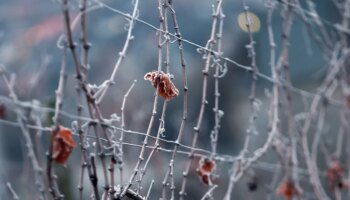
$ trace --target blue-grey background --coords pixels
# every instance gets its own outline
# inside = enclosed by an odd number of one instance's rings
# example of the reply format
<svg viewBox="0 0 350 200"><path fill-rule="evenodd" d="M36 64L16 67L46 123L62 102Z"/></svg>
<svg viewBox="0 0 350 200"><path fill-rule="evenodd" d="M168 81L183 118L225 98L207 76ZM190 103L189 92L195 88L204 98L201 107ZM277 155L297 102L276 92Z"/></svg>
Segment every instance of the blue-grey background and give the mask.
<svg viewBox="0 0 350 200"><path fill-rule="evenodd" d="M64 32L60 1L24 0L0 0L0 63L4 64L9 72L17 75L15 90L20 100L26 101L39 100L42 107L53 107L63 52L57 46L57 39ZM105 118L114 113L120 116L120 109L124 94L134 80L138 81L127 100L126 111L126 128L142 132L146 131L152 108L154 92L152 86L142 78L144 74L157 68L158 37L155 30L137 21L133 31L134 38L131 42L125 58L120 67L114 84L101 104ZM220 107L225 113L221 126L217 153L235 156L242 147L251 109L249 100L251 80L251 73L228 63L228 72L220 81ZM92 46L89 56L90 70L87 78L91 84L100 84L109 77L125 41L126 33L124 27L127 22L123 16L102 7L88 13L88 39ZM25 143L19 128L0 123L0 195L4 200L9 198L5 185L6 181L11 183L22 199L36 199L37 191L33 179L33 173L26 154ZM309 35L300 17L294 17L290 40L290 53L289 57L291 82L296 87L313 92L326 73L326 59L314 41ZM178 0L174 2L180 29L184 38L204 47L210 36L212 17L212 4L216 1L202 0ZM224 56L248 66L251 62L245 45L249 43L249 35L238 27L237 16L243 12L241 1L225 0L223 6L223 11L226 16L224 20L223 45ZM193 134L192 128L195 124L199 110L201 93L203 60L196 47L190 44L184 43L184 49L187 66L189 91L188 122L182 144L190 145ZM171 46L171 58L170 69L175 78L174 83L180 90L180 95L169 103L166 118L166 126L165 139L175 140L180 125L182 112L181 67L176 41ZM264 0L247 0L250 10L258 16L261 22L261 30L253 34L259 71L267 75L271 74L269 63L270 52L266 21L267 11ZM253 137L251 149L256 149L262 145L267 135L269 100L266 95L266 90L270 90L272 84L259 78L257 82L257 96L262 102L256 123L259 134ZM71 199L77 198L77 189L80 167L80 155L77 147L65 168L57 166L62 191ZM210 150L210 134L214 124L214 114L212 110L214 101L213 76L209 78L208 103L197 147ZM157 195L161 190L161 183L170 158L169 153L157 153L146 175L144 193L152 179L156 180L152 194ZM76 115L76 83L71 56L68 52L67 77L63 110ZM158 1L140 1L139 10L139 18L159 28ZM322 18L328 21L325 25L327 29L333 29L333 24L340 22L340 16L330 1L317 1L316 8ZM242 179L234 192L236 199L257 199L268 192L262 186L256 193L248 192L246 185L250 177ZM191 171L188 192L191 199L200 199L208 188L196 178L195 168ZM218 163L219 187L214 194L220 199L224 193L231 164L227 163ZM273 16L273 26L277 47L277 57L281 48L281 33L283 20L281 16L282 6L278 6ZM140 149L133 147L126 147L125 160L125 172L127 178L133 168ZM112 7L130 14L133 7L130 0L109 0L103 2ZM178 155L176 162L175 175L178 190L187 159L185 155ZM268 184L274 171L256 169L256 172L264 184ZM41 118L45 126L51 126L51 115L43 111ZM9 105L4 120L15 121L16 116ZM141 144L141 136L128 135L126 141L136 144ZM295 112L302 112L301 96L295 95ZM73 17L78 13L78 1L69 1ZM9 95L4 84L0 84L0 96ZM45 133L40 139L46 149L49 136ZM62 117L62 124L71 127L72 119ZM74 32L74 41L79 42L79 32L77 27ZM265 159L276 163L276 154L271 154L271 158ZM45 164L44 152L40 152L41 161ZM169 30L173 31L173 24L169 20ZM161 144L168 148L173 148L172 144ZM158 119L154 126L154 132L159 124ZM97 5L92 0L89 5ZM215 72L211 67L210 74ZM159 111L156 120L161 115ZM36 134L33 130L33 140Z"/></svg>

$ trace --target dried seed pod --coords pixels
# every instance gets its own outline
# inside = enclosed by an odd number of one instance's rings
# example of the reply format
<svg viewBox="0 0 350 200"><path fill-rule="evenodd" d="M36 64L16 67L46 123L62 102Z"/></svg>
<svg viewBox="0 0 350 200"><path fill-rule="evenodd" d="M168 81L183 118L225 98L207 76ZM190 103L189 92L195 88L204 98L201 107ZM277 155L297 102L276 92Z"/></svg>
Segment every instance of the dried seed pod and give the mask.
<svg viewBox="0 0 350 200"><path fill-rule="evenodd" d="M162 71L153 71L145 74L144 78L145 80L149 80L156 89L158 88L158 95L163 97L165 100L169 100L175 97L179 94L179 91L178 90L170 79L169 75L166 74Z"/></svg>
<svg viewBox="0 0 350 200"><path fill-rule="evenodd" d="M54 135L52 139L52 157L54 161L58 163L63 165L70 155L72 151L73 148L77 146L73 139L71 130L62 126L59 126L55 131Z"/></svg>

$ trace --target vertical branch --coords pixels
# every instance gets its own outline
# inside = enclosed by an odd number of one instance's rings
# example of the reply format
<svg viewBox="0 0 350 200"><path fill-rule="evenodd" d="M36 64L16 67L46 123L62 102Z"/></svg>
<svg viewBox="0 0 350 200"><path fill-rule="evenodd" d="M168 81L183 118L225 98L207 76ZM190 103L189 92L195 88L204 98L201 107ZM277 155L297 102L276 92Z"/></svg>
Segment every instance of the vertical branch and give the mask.
<svg viewBox="0 0 350 200"><path fill-rule="evenodd" d="M135 85L137 81L135 79L133 83L125 94L123 100L121 110L121 134L119 140L120 148L120 152L122 158L123 156L123 145L124 139L125 121L125 107L127 98L129 95L131 91ZM120 177L120 184L123 185L123 168L122 164L119 165Z"/></svg>
<svg viewBox="0 0 350 200"><path fill-rule="evenodd" d="M79 192L79 199L82 200L83 200L83 190L84 178L86 166L84 157L82 155L81 158L81 168L79 182L78 188Z"/></svg>
<svg viewBox="0 0 350 200"><path fill-rule="evenodd" d="M78 86L85 94L88 110L90 115L93 119L97 118L100 124L103 124L104 122L100 109L96 103L95 97L92 95L91 90L88 86L86 82L86 75L82 73L81 64L79 61L76 50L76 45L73 41L72 31L70 27L70 17L68 7L68 0L63 0L62 4L62 11L64 16L65 26L66 32L67 44L71 52L76 71L76 78L78 82ZM97 149L102 165L103 172L105 183L105 189L107 192L109 188L109 184L108 177L106 167L105 153L103 151L99 133L95 124L93 126L97 141ZM106 131L106 127L102 126L103 132L109 146L111 146L111 143ZM98 198L100 197L95 197Z"/></svg>
<svg viewBox="0 0 350 200"><path fill-rule="evenodd" d="M159 147L159 139L160 137L163 133L165 129L164 127L165 127L164 121L165 117L166 108L167 106L167 102L165 101L163 105L162 112L160 120L160 122L157 133L155 144L154 144L150 153L146 160L145 164L144 165L140 171L140 177L138 181L138 187L137 192L139 192L141 188L141 183L143 178L146 171L146 169L152 157L155 152Z"/></svg>
<svg viewBox="0 0 350 200"><path fill-rule="evenodd" d="M277 68L275 64L275 51L276 45L274 40L274 36L272 28L272 18L273 14L274 6L273 2L268 1L270 8L268 13L267 22L269 38L270 50L270 63L272 74L273 85L270 108L269 119L269 132L268 137L264 145L253 153L254 156L247 161L243 162L242 157L243 154L241 153L238 159L233 163L232 170L229 183L228 188L225 195L224 200L230 200L231 198L232 192L236 182L237 182L244 172L249 166L263 155L265 154L268 149L272 145L272 141L279 132L279 87L280 83Z"/></svg>
<svg viewBox="0 0 350 200"><path fill-rule="evenodd" d="M129 181L127 185L124 188L121 194L121 197L123 197L127 192L131 186L137 174L140 170L140 167L144 159L145 150L148 143L148 141L151 131L156 113L156 111L158 100L158 89L156 89L153 106L151 117L149 122L145 138L144 138L140 152L138 160L134 168L134 170L129 179Z"/></svg>
<svg viewBox="0 0 350 200"><path fill-rule="evenodd" d="M90 155L90 160L92 171L92 176L90 178L92 183L95 189L96 187L97 189L97 174L95 160L95 155L93 154ZM98 191L99 190L95 191L94 190L95 198L96 199L98 199L96 200L100 199Z"/></svg>
<svg viewBox="0 0 350 200"><path fill-rule="evenodd" d="M252 21L250 17L248 12L249 8L246 3L245 0L241 0L243 6L246 24L245 24L247 28L250 42L247 46L248 52L251 57L251 71L252 75L251 92L249 99L250 99L251 109L251 115L249 121L249 128L248 128L246 137L240 154L239 157L244 157L248 150L251 137L252 133L256 133L257 132L256 128L255 123L257 116L257 107L258 105L256 97L256 89L257 73L259 73L258 68L256 62L255 41L251 30L251 23Z"/></svg>
<svg viewBox="0 0 350 200"><path fill-rule="evenodd" d="M313 162L317 163L317 161L318 149L319 145L323 130L324 125L325 115L326 111L324 106L321 107L319 112L318 119L317 128L313 138L314 138L312 143L311 154L311 158L313 161Z"/></svg>
<svg viewBox="0 0 350 200"><path fill-rule="evenodd" d="M91 46L91 44L89 44L87 36L87 17L86 13L87 9L87 0L80 0L80 4L81 22L81 41L82 49L83 49L81 54L82 60L81 62L83 67L85 67L85 69L88 69L88 65L89 61L88 56L89 50Z"/></svg>
<svg viewBox="0 0 350 200"><path fill-rule="evenodd" d="M163 4L161 0L158 1L158 5L160 16L160 28L163 32L158 32L159 34L159 54L162 51L161 46L165 45L165 64L167 74L171 73L170 72L170 39L168 29L168 15L167 17L168 11L168 4L167 0L165 0ZM139 186L137 192L139 192L141 186L141 182L146 171L146 169L152 157L155 152L159 147L159 139L165 130L165 116L166 112L167 104L168 101L164 101L163 104L162 112L156 138L156 140L148 157L141 171L140 175L140 179L138 180ZM162 60L161 58L162 54L159 55L158 71L159 70L160 70ZM163 36L165 39L165 41L162 40Z"/></svg>
<svg viewBox="0 0 350 200"><path fill-rule="evenodd" d="M85 134L82 128L82 114L83 110L82 95L82 91L81 87L77 86L76 88L77 98L77 116L78 114L77 123L77 130L79 137L79 143L81 154L81 165L80 180L78 188L80 196L80 199L83 199L83 194L84 172L86 169L91 184L93 192L96 200L100 199L98 187L98 179L97 174L93 172L92 164L89 155L88 147L86 146L86 142L85 135L89 132L90 124L87 129ZM81 54L82 52L81 59L82 67L85 67L84 76L88 75L87 74L88 65L88 52L91 46L88 42L87 37L87 29L86 14L87 10L86 8L87 4L86 0L82 0L80 5L81 21L81 43L82 49Z"/></svg>
<svg viewBox="0 0 350 200"><path fill-rule="evenodd" d="M118 70L122 62L126 56L126 53L128 49L129 45L131 41L134 37L132 34L133 29L135 24L135 20L138 16L139 11L138 8L139 4L139 0L135 0L134 2L134 6L132 14L129 20L128 18L128 28L127 35L123 48L121 52L119 52L119 56L117 61L111 74L110 78L107 80L106 85L102 90L101 94L96 101L98 105L101 101L102 101L110 86L114 81Z"/></svg>
<svg viewBox="0 0 350 200"><path fill-rule="evenodd" d="M287 120L287 130L290 142L290 144L287 149L287 157L288 161L285 167L286 168L285 175L287 179L298 185L297 180L293 179L298 177L292 177L292 173L296 163L293 162L296 161L296 146L293 133L294 131L294 119L292 111L292 99L291 94L289 89L292 85L290 78L289 69L289 37L293 22L293 13L294 11L291 5L292 3L295 4L295 0L288 0L288 5L286 5L283 11L282 16L283 20L282 29L282 48L281 52L277 66L277 70L281 70L281 72L283 68L283 73L285 82L285 86L283 88L285 95L285 99L281 99L286 101L286 105L287 109L286 109L285 113Z"/></svg>
<svg viewBox="0 0 350 200"><path fill-rule="evenodd" d="M64 92L65 82L67 78L66 71L65 73L66 67L66 45L64 45L63 50L63 55L60 72L60 76L57 90L56 91L56 96L55 109L55 113L53 117L53 121L55 126L58 126L59 124L59 120L60 112L62 108L63 102Z"/></svg>
<svg viewBox="0 0 350 200"><path fill-rule="evenodd" d="M164 123L167 101L165 100L163 104L162 114L161 116L156 139L155 143L143 167L140 169L141 164L144 159L144 149L148 142L148 137L150 133L151 129L153 125L154 117L156 113L158 90L159 85L157 85L154 102L152 115L149 124L146 135L141 150L138 162L137 163L134 172L130 178L128 186L123 190L122 197L131 185L131 183L135 177L138 171L140 172L140 177L138 181L138 186L137 193L140 193L141 183L146 169L155 151L159 146L159 139L160 135L164 132ZM162 65L162 59L163 55L162 50L162 46L166 43L166 61L165 61L167 73L169 73L170 59L170 52L169 48L170 40L167 26L167 16L164 16L164 13L162 4L162 0L158 0L158 8L160 15L159 17L160 21L160 30L165 32L165 41L163 42L164 34L160 31L158 33L158 71L161 71Z"/></svg>
<svg viewBox="0 0 350 200"><path fill-rule="evenodd" d="M188 92L187 79L186 64L184 55L184 51L182 37L176 15L174 7L173 2L172 0L168 0L170 1L165 1L165 6L169 6L171 13L173 24L175 31L175 35L178 39L177 38L179 52L180 56L180 60L182 68L182 72L183 94L183 110L181 123L177 138L174 146L173 151L169 165L168 169L164 177L164 179L162 183L163 186L162 191L162 198L166 200L166 188L169 177L171 178L172 185L171 188L172 198L174 195L175 187L173 183L174 182L173 175L174 162L176 154L182 138L186 124L187 119L188 107Z"/></svg>
<svg viewBox="0 0 350 200"><path fill-rule="evenodd" d="M123 197L129 189L131 186L137 174L137 173L141 173L141 177L142 175L142 169L140 169L143 161L144 161L145 150L148 143L148 140L154 123L154 119L157 112L158 97L158 93L159 85L158 83L154 96L152 113L150 119L147 130L146 135L142 144L138 160L134 168L134 170L129 179L128 183L124 188L121 194L121 197ZM158 32L158 71L161 71L162 63L162 45L163 45L161 32ZM160 11L160 25L162 29L163 27L163 21L164 19L161 6L157 7ZM160 77L155 77L158 78Z"/></svg>
<svg viewBox="0 0 350 200"><path fill-rule="evenodd" d="M80 197L80 200L84 199L83 198L84 173L86 169L90 178L89 179L93 188L94 194L96 197L96 199L99 198L97 184L94 184L94 179L98 180L97 177L93 178L94 176L92 172L90 161L88 158L88 151L85 145L85 138L84 133L82 129L82 122L81 120L83 107L82 102L81 90L79 86L76 87L77 99L77 113L78 117L77 122L77 131L79 135L79 143L81 155L81 165L80 180L78 188ZM81 42L83 47L81 53L81 58L87 70L88 60L88 51L90 46L88 45L87 41L86 18L86 0L80 0L80 10L81 18L80 22L81 30Z"/></svg>
<svg viewBox="0 0 350 200"><path fill-rule="evenodd" d="M305 120L304 124L301 131L301 139L304 156L307 167L310 177L310 182L313 188L315 195L320 199L329 199L322 186L319 179L317 165L312 159L310 153L307 135L310 128L312 122L317 112L317 109L322 99L322 97L326 95L328 89L331 85L339 71L340 66L343 61L344 57L349 55L344 55L337 61L338 54L337 47L333 53L333 57L330 64L331 69L322 85L319 88L318 95L313 98L308 115L308 116Z"/></svg>
<svg viewBox="0 0 350 200"><path fill-rule="evenodd" d="M218 18L220 14L220 9L221 11L223 1L222 0L218 0L217 5L212 14L213 18L210 38L209 39L205 48L209 50L207 51L206 51L204 56L205 60L205 65L203 71L202 94L200 110L198 114L196 126L194 128L194 133L192 142L191 147L191 152L189 156L189 160L185 170L183 173L183 179L180 194L180 199L183 200L185 195L185 190L187 181L187 177L189 173L193 161L194 153L194 148L196 147L198 136L203 120L205 109L207 102L207 89L209 72L209 68L211 64L212 57L213 57L211 52L213 48L213 44L216 42L215 39L215 35L217 31L217 24Z"/></svg>
<svg viewBox="0 0 350 200"><path fill-rule="evenodd" d="M253 132L253 133L256 132L255 122L257 117L257 109L256 88L257 74L259 71L256 62L255 40L254 40L252 31L251 30L251 26L252 20L249 14L249 8L245 1L246 0L242 0L242 5L243 5L246 24L245 24L247 28L250 42L246 47L251 58L251 66L252 72L251 70L252 75L251 92L249 99L250 99L251 107L251 111L250 122L248 131L247 131L249 135ZM244 145L243 152L247 150L250 136L247 136L247 139Z"/></svg>
<svg viewBox="0 0 350 200"><path fill-rule="evenodd" d="M223 111L219 109L219 100L220 96L219 85L219 78L223 76L220 73L222 67L218 60L214 60L215 64L214 85L215 92L214 93L215 98L214 102L214 106L213 110L215 115L215 123L214 128L211 134L211 138L212 152L210 156L211 161L216 156L217 148L217 144L220 126L221 118L223 117L224 113ZM217 41L217 51L219 56L223 55L222 48L222 43L223 27L225 15L223 13L221 8L219 18L219 27L217 35L216 33Z"/></svg>

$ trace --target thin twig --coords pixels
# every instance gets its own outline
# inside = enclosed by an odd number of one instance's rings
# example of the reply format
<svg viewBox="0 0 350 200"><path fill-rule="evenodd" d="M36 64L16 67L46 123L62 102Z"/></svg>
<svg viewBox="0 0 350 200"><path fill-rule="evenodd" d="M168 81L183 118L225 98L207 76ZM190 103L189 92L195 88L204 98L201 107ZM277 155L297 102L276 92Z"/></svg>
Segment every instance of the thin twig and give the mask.
<svg viewBox="0 0 350 200"><path fill-rule="evenodd" d="M136 20L134 20L138 17L139 7L138 9L139 1L140 0L135 0L134 2L134 6L133 10L132 15L128 14L128 19L127 17L128 23L128 28L127 35L123 48L121 52L119 52L119 56L117 61L114 67L110 77L108 80L106 85L101 94L98 98L96 102L98 104L100 104L108 90L110 86L114 81L118 70L122 62L126 56L126 53L128 49L129 45L129 43L134 39L134 35L133 37L132 33L135 23Z"/></svg>
<svg viewBox="0 0 350 200"><path fill-rule="evenodd" d="M27 124L24 117L25 117L21 110L22 109L16 108L15 110L17 117L17 121L24 137L26 142L26 146L28 153L27 155L31 161L31 164L35 173L35 183L38 187L41 194L41 199L45 200L46 198L47 200L45 182L44 180L43 169L40 167L37 156L36 157L32 141L30 134L28 130ZM5 66L1 65L0 66L0 73L1 77L4 82L6 87L9 92L9 96L14 102L18 102L18 98L13 88L13 84L11 84L15 81L10 81L6 75ZM58 198L62 195L57 195Z"/></svg>
<svg viewBox="0 0 350 200"><path fill-rule="evenodd" d="M194 133L192 143L192 147L195 147L197 142L198 137L203 120L203 118L205 110L207 103L207 90L209 71L209 67L210 67L213 56L211 53L206 53L206 51L204 57L205 61L205 65L202 72L203 74L202 90L202 94L200 110L198 114L197 120L196 124L194 128ZM217 4L213 11L213 15L212 13L213 18L211 30L211 34L206 46L211 52L215 41L215 36L217 32L217 25L218 19L220 15L221 10L223 1L222 0L218 0ZM189 173L193 160L193 155L191 155L190 154L188 163L183 173L183 179L181 189L179 195L180 193L180 199L182 200L184 199L187 180L187 177Z"/></svg>
<svg viewBox="0 0 350 200"><path fill-rule="evenodd" d="M9 192L12 197L13 200L19 200L20 199L15 191L12 186L10 182L7 182L6 185Z"/></svg>
<svg viewBox="0 0 350 200"><path fill-rule="evenodd" d="M121 108L121 132L119 140L120 146L120 153L122 157L124 152L123 147L124 138L125 122L125 109L126 101L131 91L134 87L137 81L135 79L134 81L130 87L125 94L123 100ZM120 183L122 186L124 182L123 179L123 167L122 163L118 165L120 173Z"/></svg>

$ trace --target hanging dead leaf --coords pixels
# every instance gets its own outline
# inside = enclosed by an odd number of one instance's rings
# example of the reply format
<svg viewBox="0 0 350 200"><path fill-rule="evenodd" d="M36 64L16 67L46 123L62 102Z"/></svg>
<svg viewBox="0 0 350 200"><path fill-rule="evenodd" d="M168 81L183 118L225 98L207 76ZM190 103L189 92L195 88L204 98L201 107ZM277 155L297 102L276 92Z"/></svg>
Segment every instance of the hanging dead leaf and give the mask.
<svg viewBox="0 0 350 200"><path fill-rule="evenodd" d="M212 174L214 171L216 167L216 165L215 161L208 158L202 157L199 161L199 166L197 169L197 173L200 179L204 184L208 185L212 185L213 183L213 178Z"/></svg>
<svg viewBox="0 0 350 200"><path fill-rule="evenodd" d="M334 159L331 164L326 173L327 180L331 190L334 191L336 188L341 189L347 189L349 188L349 184L345 181L344 177L345 173L343 166L341 165L337 159Z"/></svg>
<svg viewBox="0 0 350 200"><path fill-rule="evenodd" d="M200 169L203 173L207 173L209 174L211 173L215 170L216 166L216 165L215 161L208 158L201 158L201 160L199 162L199 171Z"/></svg>
<svg viewBox="0 0 350 200"><path fill-rule="evenodd" d="M207 185L211 185L212 183L210 177L210 175L208 174L203 173L202 171L198 170L197 173L200 179L203 183Z"/></svg>
<svg viewBox="0 0 350 200"><path fill-rule="evenodd" d="M299 195L299 191L298 190L295 186L294 182L291 180L286 180L281 183L280 184L276 191L277 194L281 196L286 200L292 200L293 197Z"/></svg>
<svg viewBox="0 0 350 200"><path fill-rule="evenodd" d="M74 147L76 147L76 144L73 139L71 130L62 126L59 126L55 131L53 135L52 142L52 157L54 161L58 163L63 165L70 155Z"/></svg>
<svg viewBox="0 0 350 200"><path fill-rule="evenodd" d="M165 100L169 100L175 97L179 94L179 91L178 90L170 79L169 75L166 74L162 71L153 71L145 74L144 78L145 80L149 80L156 89L158 88L158 95L163 97Z"/></svg>

